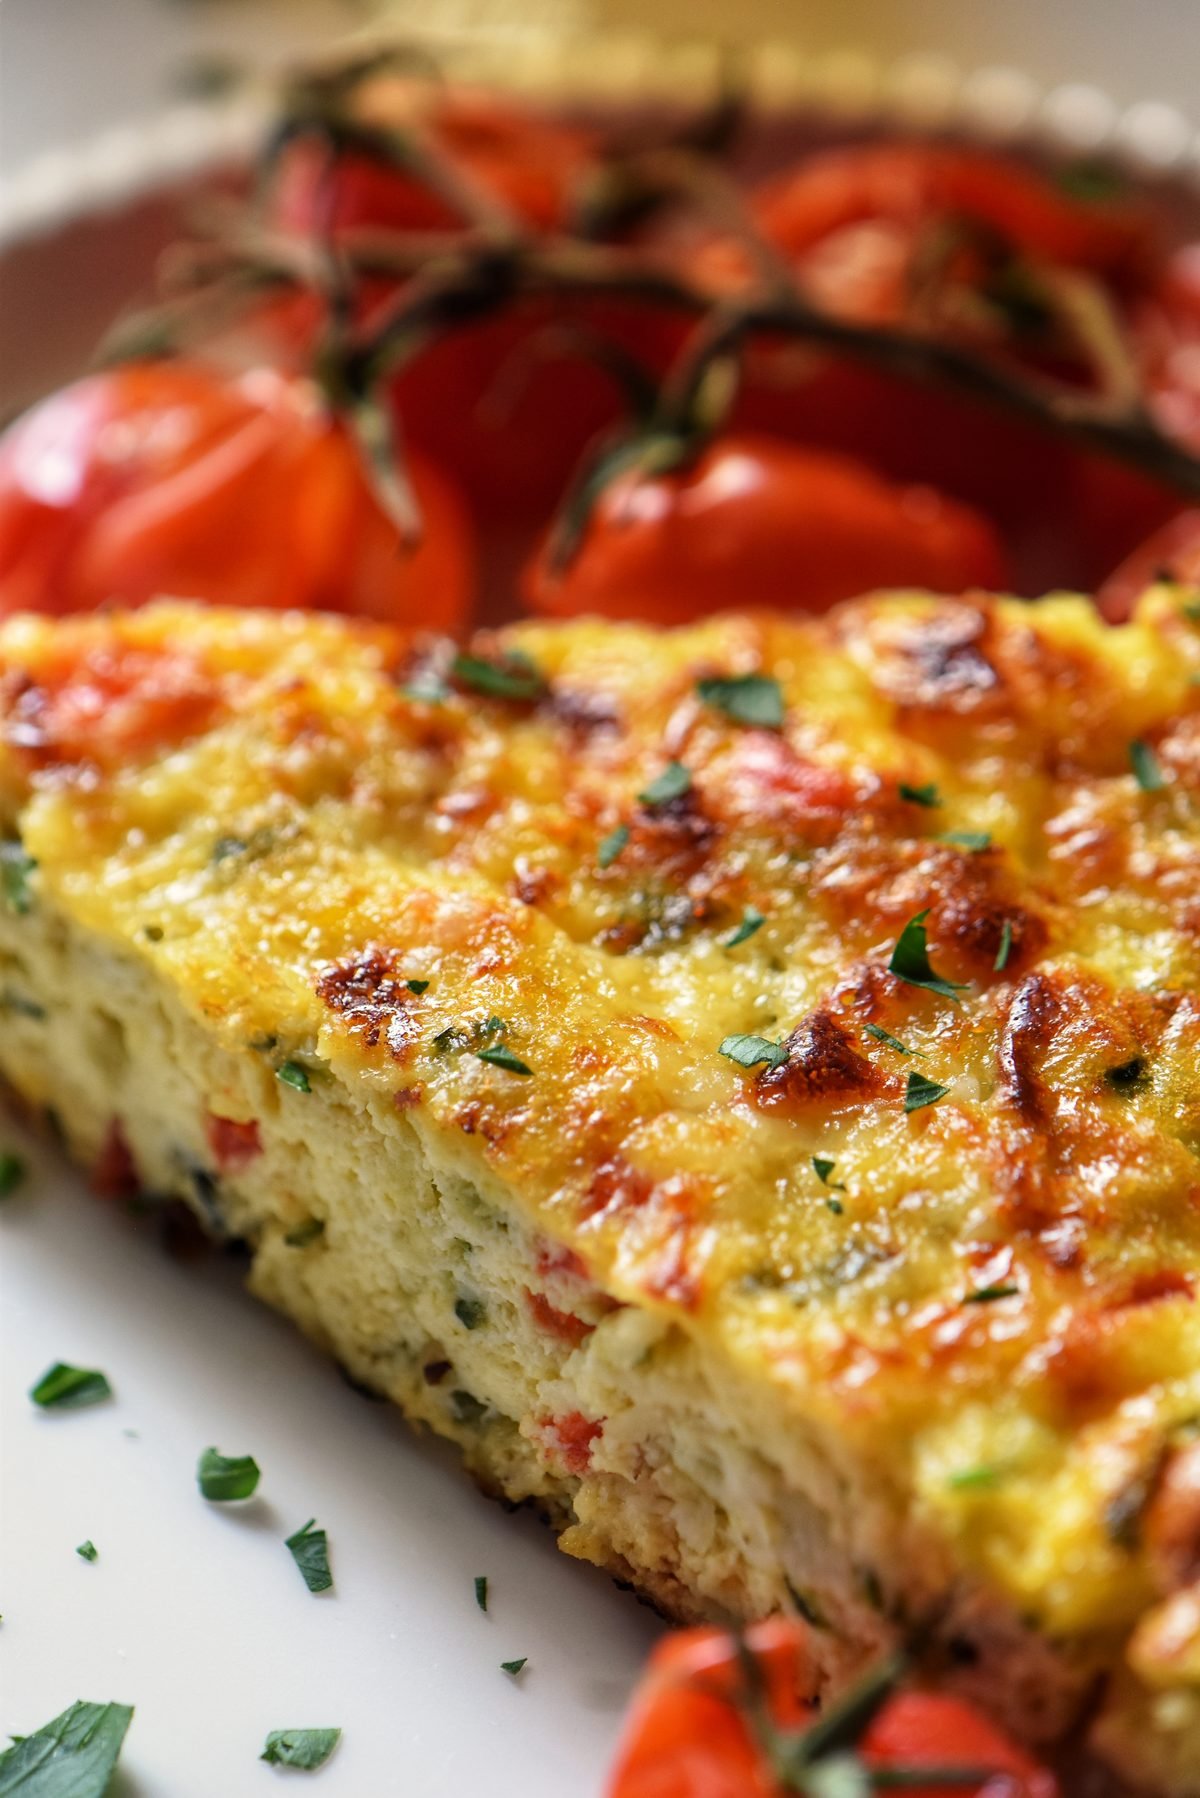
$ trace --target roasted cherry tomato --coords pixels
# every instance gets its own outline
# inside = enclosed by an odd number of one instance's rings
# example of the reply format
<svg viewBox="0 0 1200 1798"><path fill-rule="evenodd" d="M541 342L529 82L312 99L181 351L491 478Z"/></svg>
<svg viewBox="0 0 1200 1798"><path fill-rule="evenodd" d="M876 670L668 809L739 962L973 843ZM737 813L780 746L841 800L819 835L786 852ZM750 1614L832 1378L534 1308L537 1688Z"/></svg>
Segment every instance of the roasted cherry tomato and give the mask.
<svg viewBox="0 0 1200 1798"><path fill-rule="evenodd" d="M732 1636L718 1629L697 1629L670 1636L654 1651L646 1678L634 1700L606 1798L783 1798L783 1788L773 1771L748 1700L746 1664ZM854 1750L867 1768L895 1773L906 1791L925 1798L1057 1798L1057 1782L973 1709L954 1699L917 1692L900 1692L887 1699ZM758 1694L774 1729L795 1737L819 1715L807 1698L817 1684L807 1625L776 1617L746 1631L744 1647L753 1665ZM986 1776L948 1786L943 1774L948 1769L969 1769ZM928 1787L912 1777L926 1768L932 1776Z"/></svg>
<svg viewBox="0 0 1200 1798"><path fill-rule="evenodd" d="M620 473L605 487L593 508L577 550L561 573L555 572L545 546L524 573L524 595L535 610L558 615L586 613L674 624L735 607L820 612L839 600L882 586L912 586L953 593L974 586L1003 588L1006 565L994 532L982 517L926 488L891 486L860 463L747 433L718 438L683 468L664 474Z"/></svg>
<svg viewBox="0 0 1200 1798"><path fill-rule="evenodd" d="M353 96L352 117L362 126L403 135L406 128L420 130L469 183L528 226L547 230L562 222L570 194L594 156L592 133L502 105L494 98L462 89L437 88L385 73L363 83ZM275 186L275 217L284 228L293 230L374 228L400 231L449 229L470 222L433 184L375 157L348 151L331 164L324 144L299 138L283 154Z"/></svg>
<svg viewBox="0 0 1200 1798"><path fill-rule="evenodd" d="M343 425L329 416L313 384L260 368L231 380L200 364L153 361L89 377L36 406L0 440L0 613L21 609L68 613L110 603L135 606L162 595L237 606L311 607L457 630L465 620L475 584L469 520L452 484L421 458L409 469L424 521L421 541L408 550L378 503Z"/></svg>
<svg viewBox="0 0 1200 1798"><path fill-rule="evenodd" d="M986 227L1022 254L1047 261L1110 272L1124 269L1145 237L1137 215L1122 203L1075 200L1043 175L993 152L941 145L896 142L834 150L810 158L759 187L755 204L756 220L772 241L792 257L801 257L841 230L869 221L888 221L913 231L934 222L963 221Z"/></svg>
<svg viewBox="0 0 1200 1798"><path fill-rule="evenodd" d="M1109 576L1096 592L1097 603L1106 618L1115 623L1127 620L1139 595L1158 579L1165 577L1188 583L1200 583L1200 509L1188 509L1176 515L1129 555Z"/></svg>
<svg viewBox="0 0 1200 1798"><path fill-rule="evenodd" d="M809 157L761 184L750 200L759 229L786 258L807 295L825 310L872 325L907 324L1023 373L1087 387L1095 381L1095 363L1069 298L1090 282L1123 322L1133 321L1133 301L1154 278L1148 215L1126 199L1076 199L1048 176L993 152L943 145L890 142L839 149ZM890 479L922 481L983 510L1002 528L1021 592L1095 581L1170 509L1169 493L1119 469L1093 477L1082 455L1053 434L974 400L783 340L762 340L752 347L734 424L861 456ZM696 254L699 273L737 287L749 271L745 251L727 240L711 240ZM1154 339L1164 363L1176 338L1156 313Z"/></svg>

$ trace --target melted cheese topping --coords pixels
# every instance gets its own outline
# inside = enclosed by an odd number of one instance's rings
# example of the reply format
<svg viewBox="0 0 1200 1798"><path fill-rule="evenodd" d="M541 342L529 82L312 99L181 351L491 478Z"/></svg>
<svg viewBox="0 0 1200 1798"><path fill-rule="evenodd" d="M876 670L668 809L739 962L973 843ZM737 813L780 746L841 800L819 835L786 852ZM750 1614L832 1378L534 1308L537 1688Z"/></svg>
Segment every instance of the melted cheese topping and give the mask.
<svg viewBox="0 0 1200 1798"><path fill-rule="evenodd" d="M1138 1535L1138 1500L1200 1404L1200 728L1200 631L1180 591L1156 588L1127 628L1106 628L1087 603L868 598L811 624L732 616L668 636L596 623L521 627L473 646L484 659L520 649L546 677L538 698L491 697L458 680L429 699L448 646L327 619L164 607L113 618L13 620L0 629L0 809L36 861L34 899L135 950L228 1044L309 1067L317 1106L322 1064L393 1091L421 1127L444 1135L615 1296L666 1312L846 1441L975 1570L1049 1630L1099 1644L1126 1630L1155 1594L1154 1556ZM699 694L698 680L757 671L779 682L787 712L780 730L738 724ZM903 981L887 965L906 922L925 911L932 969L961 987L955 999ZM744 1070L717 1050L734 1033L782 1044L787 1059ZM672 761L691 772L687 790L661 803L639 797ZM936 1103L905 1109L912 1073L949 1090ZM734 947L728 941L754 913L764 922Z"/></svg>

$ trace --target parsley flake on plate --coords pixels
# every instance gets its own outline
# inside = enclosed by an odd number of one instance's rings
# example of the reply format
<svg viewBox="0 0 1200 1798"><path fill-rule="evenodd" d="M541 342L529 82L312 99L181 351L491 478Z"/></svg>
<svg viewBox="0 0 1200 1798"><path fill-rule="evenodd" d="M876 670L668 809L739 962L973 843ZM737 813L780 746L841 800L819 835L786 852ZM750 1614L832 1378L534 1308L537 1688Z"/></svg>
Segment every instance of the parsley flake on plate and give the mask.
<svg viewBox="0 0 1200 1798"><path fill-rule="evenodd" d="M718 1047L718 1053L747 1070L763 1062L773 1071L788 1061L788 1052L782 1045L753 1034L738 1034L725 1037Z"/></svg>
<svg viewBox="0 0 1200 1798"><path fill-rule="evenodd" d="M75 1553L85 1561L94 1563L98 1558L98 1552L92 1540L88 1539L76 1547Z"/></svg>
<svg viewBox="0 0 1200 1798"><path fill-rule="evenodd" d="M965 989L966 983L958 983L939 976L931 966L929 959L925 922L929 915L928 907L907 922L894 948L888 966L890 971L907 984L931 991L958 1003L957 993Z"/></svg>
<svg viewBox="0 0 1200 1798"><path fill-rule="evenodd" d="M735 948L752 937L766 921L764 915L752 906L746 906L741 922L729 936L724 939L723 946L727 950Z"/></svg>
<svg viewBox="0 0 1200 1798"><path fill-rule="evenodd" d="M30 1735L13 1739L12 1745L0 1754L0 1798L103 1798L109 1789L123 1742L134 1713L132 1706L77 1701L59 1716Z"/></svg>
<svg viewBox="0 0 1200 1798"><path fill-rule="evenodd" d="M937 1103L951 1091L949 1087L938 1083L917 1072L909 1072L904 1101L905 1113L910 1113Z"/></svg>
<svg viewBox="0 0 1200 1798"><path fill-rule="evenodd" d="M197 1465L197 1482L202 1496L213 1502L227 1502L248 1499L254 1494L260 1480L260 1469L252 1456L225 1457L214 1446L204 1450Z"/></svg>
<svg viewBox="0 0 1200 1798"><path fill-rule="evenodd" d="M476 1576L474 1580L474 1591L476 1604L481 1612L487 1612L488 1606L488 1592L489 1582L487 1576Z"/></svg>
<svg viewBox="0 0 1200 1798"><path fill-rule="evenodd" d="M1145 792L1161 792L1166 786L1165 777L1158 759L1153 749L1146 741L1138 739L1129 744L1129 759L1138 787Z"/></svg>
<svg viewBox="0 0 1200 1798"><path fill-rule="evenodd" d="M692 774L683 764L673 760L662 771L638 796L639 803L650 808L664 806L688 793L692 784Z"/></svg>
<svg viewBox="0 0 1200 1798"><path fill-rule="evenodd" d="M812 1168L821 1182L835 1191L844 1191L845 1187L843 1183L831 1181L830 1177L836 1164L835 1159L814 1154L812 1158Z"/></svg>
<svg viewBox="0 0 1200 1798"><path fill-rule="evenodd" d="M528 1657L521 1658L500 1663L501 1669L510 1675L515 1677L521 1673L528 1663Z"/></svg>
<svg viewBox="0 0 1200 1798"><path fill-rule="evenodd" d="M292 1729L269 1732L260 1759L270 1764L286 1766L306 1771L318 1769L330 1758L342 1734L340 1728Z"/></svg>
<svg viewBox="0 0 1200 1798"><path fill-rule="evenodd" d="M103 1401L112 1395L112 1388L105 1374L99 1370L85 1369L59 1362L51 1366L30 1391L29 1395L34 1403L45 1409L55 1408L66 1409L83 1408Z"/></svg>
<svg viewBox="0 0 1200 1798"><path fill-rule="evenodd" d="M696 691L703 702L736 723L759 728L778 729L784 724L785 710L782 690L776 678L759 674L703 678L697 682Z"/></svg>
<svg viewBox="0 0 1200 1798"><path fill-rule="evenodd" d="M332 1588L333 1581L328 1558L328 1540L326 1530L316 1527L315 1519L310 1518L301 1528L285 1539L285 1545L289 1549L309 1591L317 1594Z"/></svg>

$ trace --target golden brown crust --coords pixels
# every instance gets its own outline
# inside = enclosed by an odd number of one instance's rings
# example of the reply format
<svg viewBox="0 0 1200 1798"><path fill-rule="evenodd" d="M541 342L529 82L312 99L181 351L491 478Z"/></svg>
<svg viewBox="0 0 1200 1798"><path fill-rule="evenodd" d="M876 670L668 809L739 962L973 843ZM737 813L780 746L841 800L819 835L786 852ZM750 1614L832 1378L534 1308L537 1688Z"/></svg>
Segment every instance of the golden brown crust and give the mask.
<svg viewBox="0 0 1200 1798"><path fill-rule="evenodd" d="M1081 601L868 599L810 624L737 616L666 636L592 623L525 627L473 647L481 658L520 648L546 675L545 697L514 703L449 674L446 648L327 621L159 609L125 618L11 622L0 631L0 806L39 864L33 885L67 915L134 948L230 1044L332 1066L393 1094L417 1127L453 1144L481 1182L501 1183L545 1237L575 1253L610 1297L661 1311L874 1467L959 1566L1047 1633L1084 1669L1108 1667L1139 1620L1143 1662L1158 1639L1144 1619L1169 1567L1191 1568L1191 1483L1168 1471L1145 1532L1114 1530L1121 1498L1200 1412L1200 811L1200 631L1178 591L1156 589L1130 626L1112 631ZM697 684L754 673L777 680L787 708L782 729L738 723ZM924 912L934 991L889 966L904 925ZM747 1070L720 1056L722 1038L743 1033L783 1047ZM672 761L689 770L687 789L657 801L651 784ZM414 666L446 676L443 698L413 696ZM913 1076L944 1089L937 1101L912 1105Z"/></svg>

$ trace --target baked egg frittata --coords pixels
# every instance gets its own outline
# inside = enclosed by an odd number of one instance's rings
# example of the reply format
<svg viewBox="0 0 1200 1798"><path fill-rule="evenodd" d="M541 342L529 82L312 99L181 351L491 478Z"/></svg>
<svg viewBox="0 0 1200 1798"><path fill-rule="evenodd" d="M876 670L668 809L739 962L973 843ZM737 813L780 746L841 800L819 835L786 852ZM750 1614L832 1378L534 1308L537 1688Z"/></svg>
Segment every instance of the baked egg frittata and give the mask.
<svg viewBox="0 0 1200 1798"><path fill-rule="evenodd" d="M127 615L7 620L0 634L0 1071L25 1102L52 1115L102 1188L185 1196L211 1230L250 1243L253 1286L409 1415L457 1441L481 1480L549 1511L568 1550L612 1569L685 1618L799 1608L817 1627L835 1681L890 1641L910 1640L1033 1741L1087 1727L1103 1756L1173 1794L1200 1793L1200 651L1200 626L1186 590L1158 586L1118 630L1075 597L1039 603L874 596L807 624L734 615L668 635L584 621L484 635L457 659L450 645L327 618L159 606Z"/></svg>

